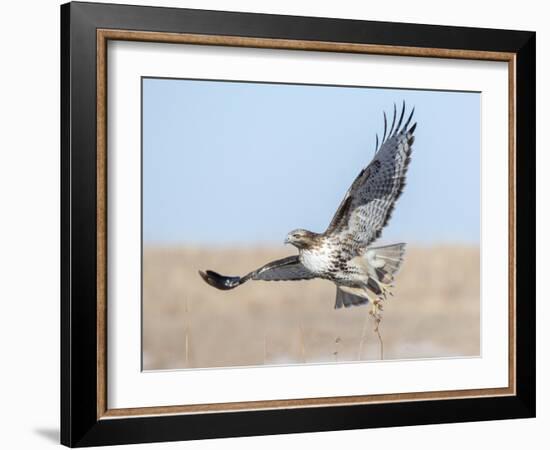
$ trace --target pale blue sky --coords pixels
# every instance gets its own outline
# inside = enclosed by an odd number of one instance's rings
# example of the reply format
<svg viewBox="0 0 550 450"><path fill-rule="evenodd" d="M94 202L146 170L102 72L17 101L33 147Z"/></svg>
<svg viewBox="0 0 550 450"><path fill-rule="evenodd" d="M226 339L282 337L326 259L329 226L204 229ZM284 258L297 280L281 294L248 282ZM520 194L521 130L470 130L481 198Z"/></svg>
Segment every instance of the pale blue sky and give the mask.
<svg viewBox="0 0 550 450"><path fill-rule="evenodd" d="M146 244L232 244L282 243L288 231L298 227L320 232L326 228L346 191L361 168L369 163L373 155L376 134L383 131L383 109L391 117L394 102L416 108L415 119L418 123L407 185L379 242L403 241L413 243L479 243L480 211L480 93L474 93L367 88L316 86L143 78L143 237Z"/></svg>

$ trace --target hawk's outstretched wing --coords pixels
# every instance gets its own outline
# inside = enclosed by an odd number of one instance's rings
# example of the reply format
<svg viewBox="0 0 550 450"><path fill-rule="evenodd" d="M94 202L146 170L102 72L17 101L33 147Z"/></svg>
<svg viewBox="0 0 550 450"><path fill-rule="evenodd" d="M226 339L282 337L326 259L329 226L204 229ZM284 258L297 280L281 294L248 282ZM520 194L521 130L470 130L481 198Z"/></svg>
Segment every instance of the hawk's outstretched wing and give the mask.
<svg viewBox="0 0 550 450"><path fill-rule="evenodd" d="M361 171L350 187L325 233L326 236L332 235L338 237L343 244L347 243L346 249L353 254L357 254L380 236L382 230L390 218L395 202L402 192L405 182L405 177L410 159L416 123L409 127L414 111L414 107L404 125L405 102L396 126L396 109L395 104L392 124L386 138L387 124L386 116L384 113L384 136L378 149L378 135L376 141L376 153L370 164Z"/></svg>
<svg viewBox="0 0 550 450"><path fill-rule="evenodd" d="M232 277L224 276L209 270L205 272L199 271L199 273L206 282L212 286L222 290L227 290L232 289L250 280L279 281L312 279L316 276L306 269L301 263L298 254L278 260L269 263L243 277Z"/></svg>

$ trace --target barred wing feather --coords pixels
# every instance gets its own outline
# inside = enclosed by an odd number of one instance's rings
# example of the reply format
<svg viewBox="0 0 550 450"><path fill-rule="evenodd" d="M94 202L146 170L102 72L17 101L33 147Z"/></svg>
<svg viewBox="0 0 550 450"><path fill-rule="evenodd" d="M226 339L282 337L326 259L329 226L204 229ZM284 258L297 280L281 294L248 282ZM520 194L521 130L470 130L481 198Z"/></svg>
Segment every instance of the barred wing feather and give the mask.
<svg viewBox="0 0 550 450"><path fill-rule="evenodd" d="M296 255L273 261L248 274L243 277L233 276L225 276L209 270L205 272L199 271L199 273L206 282L217 289L226 290L232 289L250 280L278 281L302 280L315 278L315 275L305 268L300 261L298 255Z"/></svg>
<svg viewBox="0 0 550 450"><path fill-rule="evenodd" d="M396 201L401 194L405 184L405 178L410 159L416 123L409 127L414 113L414 107L404 125L405 102L403 105L399 120L396 126L396 109L394 104L394 112L392 125L386 137L387 121L384 113L384 136L378 148L378 136L375 156L369 165L361 171L350 187L325 233L326 236L337 236L351 254L360 254L366 247L380 236L382 230L390 218Z"/></svg>
<svg viewBox="0 0 550 450"><path fill-rule="evenodd" d="M243 278L256 280L271 281L300 280L314 278L314 275L303 266L299 259L298 255L295 255L271 262L247 275Z"/></svg>

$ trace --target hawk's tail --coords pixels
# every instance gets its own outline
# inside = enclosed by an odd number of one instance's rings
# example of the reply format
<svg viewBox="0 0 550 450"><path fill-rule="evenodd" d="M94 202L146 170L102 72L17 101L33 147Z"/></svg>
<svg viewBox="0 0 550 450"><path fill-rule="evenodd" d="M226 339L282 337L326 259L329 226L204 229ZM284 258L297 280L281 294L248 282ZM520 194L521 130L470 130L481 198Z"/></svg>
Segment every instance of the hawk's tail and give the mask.
<svg viewBox="0 0 550 450"><path fill-rule="evenodd" d="M388 294L392 295L390 289L391 289L395 274L397 273L402 263L405 250L405 243L399 243L386 246L372 247L368 248L363 256L365 263L364 267L367 275L368 275L366 288L361 290L342 287L338 287L335 308L355 306L368 304L370 300L378 299L379 300L385 299Z"/></svg>
<svg viewBox="0 0 550 450"><path fill-rule="evenodd" d="M367 261L369 276L367 287L371 291L378 297L385 297L392 285L394 278L398 271L402 263L406 244L401 243L377 247L370 247L364 255Z"/></svg>

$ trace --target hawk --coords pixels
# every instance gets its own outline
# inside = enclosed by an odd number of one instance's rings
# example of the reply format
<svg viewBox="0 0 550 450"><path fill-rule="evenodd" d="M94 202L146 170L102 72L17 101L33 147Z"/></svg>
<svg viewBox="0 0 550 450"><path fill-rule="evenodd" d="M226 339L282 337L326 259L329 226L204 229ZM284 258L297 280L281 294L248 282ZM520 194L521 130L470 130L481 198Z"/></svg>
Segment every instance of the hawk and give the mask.
<svg viewBox="0 0 550 450"><path fill-rule="evenodd" d="M298 254L271 262L243 276L224 276L212 271L199 271L200 276L210 285L221 290L233 289L251 280L275 281L321 279L332 281L336 286L336 297L335 308L363 305L372 302L375 306L390 293L394 278L403 260L405 244L401 243L383 246L372 246L389 220L397 200L403 191L407 171L410 161L416 123L410 125L414 114L414 107L404 123L405 107L404 101L396 124L396 107L394 103L392 125L387 133L388 121L384 111L384 131L380 146L376 135L375 153L371 162L362 169L346 193L326 231L318 233L302 229L292 230L287 236L285 242L293 245L299 250Z"/></svg>

